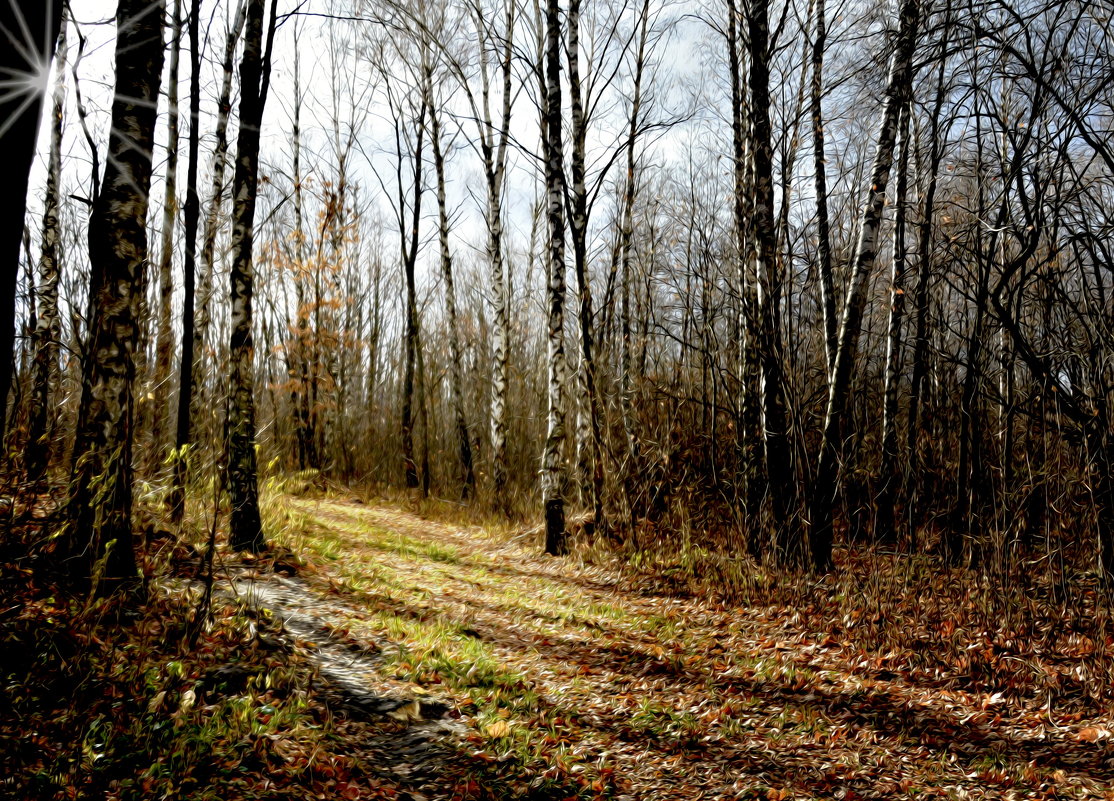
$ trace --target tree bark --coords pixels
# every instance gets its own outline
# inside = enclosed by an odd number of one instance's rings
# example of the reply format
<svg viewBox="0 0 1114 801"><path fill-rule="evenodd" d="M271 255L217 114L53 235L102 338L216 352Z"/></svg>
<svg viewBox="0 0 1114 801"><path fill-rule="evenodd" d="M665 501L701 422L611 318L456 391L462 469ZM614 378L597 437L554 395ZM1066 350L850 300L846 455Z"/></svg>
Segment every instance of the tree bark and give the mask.
<svg viewBox="0 0 1114 801"><path fill-rule="evenodd" d="M7 416L7 400L12 380L15 315L19 255L24 229L24 216L30 169L34 161L43 99L39 90L6 91L0 101L0 143L6 158L6 194L12 203L0 224L0 257L10 266L0 271L4 275L0 282L0 442L4 441ZM39 74L43 64L48 64L60 32L63 7L61 0L38 2L9 2L0 4L0 30L10 32L0 51L0 72L6 76L31 76ZM29 41L19 41L21 34L28 35Z"/></svg>
<svg viewBox="0 0 1114 801"><path fill-rule="evenodd" d="M180 524L185 512L185 489L187 465L187 447L192 441L191 406L193 393L195 302L197 243L200 219L200 200L198 190L198 175L200 140L201 47L199 25L201 0L193 0L188 22L191 70L189 112L188 159L184 213L184 229L185 247L183 269L183 299L181 344L182 354L179 369L179 390L177 408L172 487L169 500L172 522Z"/></svg>
<svg viewBox="0 0 1114 801"><path fill-rule="evenodd" d="M175 0L171 16L171 39L169 69L167 167L159 268L159 294L155 367L152 383L152 394L160 399L169 393L173 345L172 313L174 233L178 209L177 184L179 153L179 84L182 29L181 12L181 0ZM169 423L169 405L155 400L152 410L152 436L148 472L154 473L165 456L166 434Z"/></svg>
<svg viewBox="0 0 1114 801"><path fill-rule="evenodd" d="M157 102L163 62L162 30L164 1L120 0L117 12L116 79L108 151L103 181L90 221L89 247L91 263L89 332L82 374L82 389L73 458L74 468L70 504L71 517L70 552L77 577L109 589L136 581L136 566L131 527L135 357L138 338L139 287L148 261L147 223Z"/></svg>
<svg viewBox="0 0 1114 801"><path fill-rule="evenodd" d="M58 313L60 228L59 223L59 201L61 177L61 153L66 96L67 45L66 36L66 22L64 17L57 40L50 141L42 232L42 246L39 264L38 308L34 333L34 353L28 438L25 453L27 480L35 485L43 479L51 459L51 399L58 380L58 364L61 329Z"/></svg>
<svg viewBox="0 0 1114 801"><path fill-rule="evenodd" d="M243 57L240 70L241 86L240 121L237 158L233 188L233 225L231 247L233 258L230 274L231 294L230 358L231 364L231 396L229 405L228 482L231 505L230 544L233 550L259 552L266 545L259 512L258 497L254 387L253 309L254 271L253 259L254 223L257 195L260 137L260 129L268 91L270 68L270 43L273 39L276 9L272 3L267 54L263 52L264 0L249 0Z"/></svg>
<svg viewBox="0 0 1114 801"><path fill-rule="evenodd" d="M898 464L897 418L898 414L898 387L903 370L902 337L905 312L906 254L906 211L907 207L911 97L910 102L903 110L899 124L899 150L896 187L889 317L885 373L884 377L880 479L881 485L878 496L874 535L876 541L889 545L896 543L897 537L894 516L898 490L902 485Z"/></svg>
<svg viewBox="0 0 1114 801"><path fill-rule="evenodd" d="M813 569L819 573L832 569L833 510L837 485L842 429L851 389L851 380L865 309L868 279L875 260L878 235L892 162L900 112L910 89L920 12L920 0L902 0L899 12L897 42L890 65L880 131L870 177L870 185L860 218L859 236L841 321L838 347L829 382L829 394L822 441L812 494L809 536Z"/></svg>
<svg viewBox="0 0 1114 801"><path fill-rule="evenodd" d="M564 337L565 271L565 225L564 212L565 182L563 158L560 69L561 38L559 0L547 0L545 19L543 122L543 149L548 243L547 254L547 293L548 401L547 432L543 454L541 479L546 531L545 552L552 555L567 553L563 489L563 450L566 438L565 417L565 399L567 380L567 366Z"/></svg>
<svg viewBox="0 0 1114 801"><path fill-rule="evenodd" d="M782 344L780 314L783 272L775 235L772 139L770 116L768 0L752 0L748 14L750 117L749 131L753 164L754 230L758 261L758 359L761 371L760 385L764 450L773 514L775 551L778 558L786 565L799 561L802 553L797 522L797 495L785 394L784 354Z"/></svg>

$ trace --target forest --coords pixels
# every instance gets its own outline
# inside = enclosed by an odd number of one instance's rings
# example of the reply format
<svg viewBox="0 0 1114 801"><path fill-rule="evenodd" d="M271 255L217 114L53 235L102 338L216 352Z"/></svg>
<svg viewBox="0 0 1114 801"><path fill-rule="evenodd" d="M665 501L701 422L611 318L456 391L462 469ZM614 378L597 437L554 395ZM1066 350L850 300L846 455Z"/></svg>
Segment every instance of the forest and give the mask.
<svg viewBox="0 0 1114 801"><path fill-rule="evenodd" d="M0 225L0 554L0 799L584 799L1114 799L1114 6L1107 0L0 0L0 137L15 183Z"/></svg>

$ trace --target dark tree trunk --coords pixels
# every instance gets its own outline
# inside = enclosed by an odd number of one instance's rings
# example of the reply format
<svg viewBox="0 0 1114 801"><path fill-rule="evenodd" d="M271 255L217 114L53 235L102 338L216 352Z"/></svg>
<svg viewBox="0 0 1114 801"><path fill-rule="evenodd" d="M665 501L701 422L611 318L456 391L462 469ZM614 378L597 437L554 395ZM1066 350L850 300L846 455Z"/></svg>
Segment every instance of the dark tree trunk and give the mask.
<svg viewBox="0 0 1114 801"><path fill-rule="evenodd" d="M586 160L587 114L585 109L579 64L579 33L581 0L570 0L568 15L569 40L567 50L572 130L570 166L571 177L569 226L578 296L578 320L581 362L579 376L581 403L578 416L576 442L582 504L591 507L591 517L585 524L585 532L589 537L598 527L606 527L603 509L603 488L602 437L600 427L601 412L597 384L593 304L588 266L588 195L586 183Z"/></svg>
<svg viewBox="0 0 1114 801"><path fill-rule="evenodd" d="M179 524L184 516L186 471L187 465L185 450L191 441L192 430L190 413L193 393L195 284L196 280L197 243L200 218L200 200L198 190L198 172L200 133L200 70L201 60L199 26L201 0L193 0L188 23L191 73L189 115L188 158L184 220L185 248L183 270L182 351L179 373L179 391L177 409L173 481L169 502L172 520Z"/></svg>
<svg viewBox="0 0 1114 801"><path fill-rule="evenodd" d="M415 457L414 434L415 418L420 416L420 409L415 411L415 402L421 404L422 400L417 390L421 379L419 375L420 324L415 271L420 241L419 237L423 188L422 156L424 140L424 129L421 122L425 114L425 100L415 120L417 127L417 137L413 155L414 162L413 195L411 206L412 216L408 237L405 229L404 200L401 172L403 151L399 120L396 120L396 151L399 160L397 170L399 197L399 217L401 244L401 256L405 283L406 323L404 339L404 369L401 420L401 433L405 483L408 489L419 489L423 486L418 463Z"/></svg>
<svg viewBox="0 0 1114 801"><path fill-rule="evenodd" d="M836 310L828 203L827 166L822 101L823 62L827 37L825 7L825 0L814 0L815 6L814 38L812 45L812 75L810 91L810 113L812 125L814 165L814 187L816 196L818 241L817 248L827 370L830 372L833 366L838 343Z"/></svg>
<svg viewBox="0 0 1114 801"><path fill-rule="evenodd" d="M320 462L314 425L315 418L311 396L311 370L309 356L309 343L316 338L316 332L311 333L309 321L310 310L306 300L306 289L308 273L305 250L303 183L301 161L302 139L301 114L303 94L301 86L301 60L297 51L300 46L300 29L294 32L295 47L293 76L294 84L292 146L293 150L293 188L295 223L294 276L296 299L296 333L291 363L296 366L292 375L292 402L296 419L296 440L299 469L320 469Z"/></svg>
<svg viewBox="0 0 1114 801"><path fill-rule="evenodd" d="M449 328L450 362L449 368L454 421L457 434L462 476L462 498L467 499L474 493L475 479L471 442L464 406L462 368L463 355L459 330L453 260L449 242L450 228L446 189L445 163L440 122L440 112L434 104L431 70L427 68L425 76L426 105L430 128L431 145L437 182L438 230L439 253L442 274L445 284L445 301Z"/></svg>
<svg viewBox="0 0 1114 801"><path fill-rule="evenodd" d="M0 280L0 442L4 441L6 420L7 399L12 377L15 315L19 255L24 229L24 215L30 168L34 162L43 98L38 92L5 91L0 101L0 145L5 158L5 193L11 204L0 221L0 257L8 266L0 270L3 276ZM0 74L7 76L37 75L41 70L41 65L50 61L60 30L63 6L62 0L25 2L13 2L0 3L0 29L12 32L25 31L31 39L19 48L8 41L0 51ZM33 57L36 63L28 63L28 57Z"/></svg>
<svg viewBox="0 0 1114 801"><path fill-rule="evenodd" d="M636 508L636 486L641 462L634 406L634 381L631 348L632 344L631 275L633 271L634 229L634 208L636 196L636 145L641 121L642 85L646 62L646 52L650 12L648 0L644 0L640 12L639 32L626 154L626 165L621 224L619 233L620 291L620 404L627 451L622 483L625 501L629 518L630 534L633 539L638 515Z"/></svg>
<svg viewBox="0 0 1114 801"><path fill-rule="evenodd" d="M782 264L777 251L775 230L772 137L770 115L768 1L752 0L748 14L749 38L750 141L753 163L754 227L758 261L758 359L761 370L761 397L766 475L771 491L776 556L784 563L799 562L802 552L797 517L797 500L788 417L786 407L784 358L781 335Z"/></svg>
<svg viewBox="0 0 1114 801"><path fill-rule="evenodd" d="M231 505L230 544L233 550L259 551L265 547L258 502L254 382L253 314L252 309L254 277L253 254L261 123L269 85L270 45L274 31L276 8L272 4L267 54L263 53L264 0L251 0L248 6L244 53L240 71L241 83L240 126L233 189L233 213L231 287L231 328L230 345L231 379L229 411L228 478Z"/></svg>
<svg viewBox="0 0 1114 801"><path fill-rule="evenodd" d="M928 135L930 151L925 179L927 183L923 193L923 201L918 229L917 259L918 273L914 302L915 325L907 434L908 467L907 471L906 512L910 551L915 550L920 515L918 494L923 461L921 433L924 410L925 389L928 375L929 307L932 278L932 243L938 176L943 149L939 140L941 110L947 93L945 75L947 47L951 25L950 2L945 13L944 28L940 46L940 62L938 67L936 91Z"/></svg>
<svg viewBox="0 0 1114 801"><path fill-rule="evenodd" d="M562 453L566 437L565 402L567 367L564 339L565 271L565 223L564 210L565 184L563 160L560 65L561 42L559 0L548 0L545 16L543 123L543 146L548 238L547 266L548 416L542 468L542 489L546 528L545 552L559 556L567 551L563 489Z"/></svg>
<svg viewBox="0 0 1114 801"><path fill-rule="evenodd" d="M162 29L164 2L121 0L117 9L116 88L104 179L90 219L89 247L91 264L89 330L82 375L82 390L73 459L70 552L74 558L72 569L82 579L107 581L106 587L136 579L136 564L131 530L135 352L138 342L139 288L148 262L147 221L157 100L163 63Z"/></svg>

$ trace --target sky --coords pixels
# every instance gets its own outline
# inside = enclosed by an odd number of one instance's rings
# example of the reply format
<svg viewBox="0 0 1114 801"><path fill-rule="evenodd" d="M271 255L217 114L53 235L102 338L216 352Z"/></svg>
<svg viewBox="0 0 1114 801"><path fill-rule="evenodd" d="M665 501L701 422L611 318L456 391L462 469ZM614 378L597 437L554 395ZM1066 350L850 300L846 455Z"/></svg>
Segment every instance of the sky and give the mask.
<svg viewBox="0 0 1114 801"><path fill-rule="evenodd" d="M308 16L284 22L276 38L271 92L263 127L262 170L288 185L291 168L291 138L295 55L300 57L304 99L302 114L303 170L322 180L331 176L333 159L330 140L334 75L341 77L346 91L361 98L354 115L360 120L360 132L350 165L351 179L359 186L365 211L390 221L391 212L380 183L391 181L394 164L392 131L382 93L383 82L355 46L377 30L368 22L335 22L318 17L339 4L334 0L278 0L281 14L299 5ZM667 165L683 165L688 150L726 152L721 120L716 119L716 93L720 91L719 53L707 26L692 12L701 9L697 2L677 2L662 13L680 20L661 42L653 65L660 116L681 115L698 100L703 113L694 119L648 138L649 156L660 174ZM75 23L87 41L78 74L87 109L90 134L103 155L112 95L116 0L71 0ZM469 122L458 117L461 135L449 166L449 203L455 218L452 244L457 260L480 264L485 236L482 214L483 185L477 156L463 143L475 133ZM512 118L512 134L525 150L512 150L505 206L512 245L520 251L529 243L532 205L536 196L537 164L530 152L537 140L537 117L530 86L519 95ZM206 200L221 55L232 2L203 4L203 35L206 51L203 69L201 191ZM77 122L75 93L70 79L64 150L64 195L86 197L90 186L88 146ZM166 87L164 79L156 134L150 227L153 258L157 258L166 158ZM590 159L602 160L626 127L624 100L615 99L603 108L599 135L589 141ZM49 133L44 124L29 200L29 224L37 239ZM596 215L596 248L607 248L605 230L610 221L606 190ZM431 285L437 280L435 245L423 249L424 276ZM431 239L436 211L432 194L425 199L424 235ZM184 110L188 95L189 61L183 56L180 91ZM330 29L349 46L333 64ZM444 108L447 134L452 134L454 114L461 106ZM73 25L68 39L71 65L78 52ZM605 179L607 184L621 178L621 158ZM264 202L257 215L257 224L270 213ZM74 204L78 225L84 221L82 206ZM183 114L182 159L188 123ZM341 114L350 115L345 98L341 97ZM386 232L387 249L392 248L391 231ZM234 153L235 126L229 132ZM432 166L427 168L427 180L432 182ZM179 191L186 165L181 166ZM402 69L391 75L401 79Z"/></svg>

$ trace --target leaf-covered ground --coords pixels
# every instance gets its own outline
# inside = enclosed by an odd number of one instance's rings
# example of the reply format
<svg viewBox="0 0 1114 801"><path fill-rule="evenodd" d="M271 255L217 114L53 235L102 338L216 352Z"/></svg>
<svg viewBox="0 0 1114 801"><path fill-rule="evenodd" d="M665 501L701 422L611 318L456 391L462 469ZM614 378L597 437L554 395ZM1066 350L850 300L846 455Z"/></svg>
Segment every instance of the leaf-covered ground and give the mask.
<svg viewBox="0 0 1114 801"><path fill-rule="evenodd" d="M49 509L25 513L0 552L0 799L310 799L458 801L605 799L1114 798L1114 689L1108 608L1092 575L1048 572L990 578L972 571L944 569L935 558L840 551L838 572L820 579L771 571L706 549L683 531L645 551L616 554L578 542L575 555L556 559L540 555L541 532L449 522L452 507L429 505L425 515L387 501L285 496L271 488L267 522L276 546L257 560L220 553L213 615L191 643L190 621L197 618L196 550L172 537L146 537L141 558L150 582L142 603L89 598L66 590L54 567Z"/></svg>
<svg viewBox="0 0 1114 801"><path fill-rule="evenodd" d="M1098 609L1079 609L1080 624L1042 628L1041 588L1024 588L1014 596L980 585L973 577L895 557L860 564L845 555L843 576L792 589L774 577L753 577L750 590L729 603L690 589L700 573L699 554L689 559L685 581L651 581L663 572L620 570L616 560L540 556L537 532L520 534L435 522L394 506L290 497L280 504L284 543L307 560L299 579L337 604L329 635L378 655L379 681L394 692L443 699L461 726L449 745L459 757L440 782L444 798L492 797L662 799L1114 798L1114 758L1104 626Z"/></svg>

